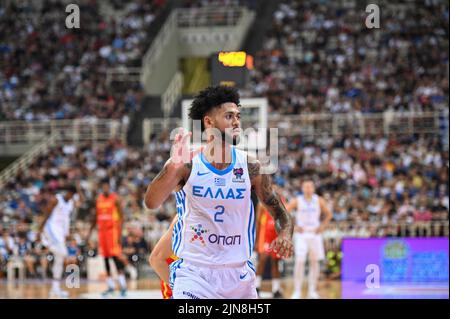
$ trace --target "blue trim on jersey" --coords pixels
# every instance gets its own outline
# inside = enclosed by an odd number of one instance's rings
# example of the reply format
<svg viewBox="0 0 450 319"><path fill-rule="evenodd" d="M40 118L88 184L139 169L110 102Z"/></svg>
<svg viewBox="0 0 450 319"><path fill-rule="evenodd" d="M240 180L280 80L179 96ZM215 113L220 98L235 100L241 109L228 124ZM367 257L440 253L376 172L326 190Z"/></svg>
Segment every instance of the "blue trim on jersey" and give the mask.
<svg viewBox="0 0 450 319"><path fill-rule="evenodd" d="M177 206L179 206L179 197L177 192L173 193L175 194L176 201L177 217L178 218L177 222L174 227L174 230L172 234L172 250L174 251L178 241L179 235L179 220L181 213L181 209Z"/></svg>
<svg viewBox="0 0 450 319"><path fill-rule="evenodd" d="M253 271L254 272L256 273L256 270L253 264L249 259L247 262L248 265Z"/></svg>
<svg viewBox="0 0 450 319"><path fill-rule="evenodd" d="M183 219L186 211L185 208L185 204L186 198L185 200L185 195L184 191L181 191L180 194L182 207L181 220L179 232L180 236L180 240L178 244L178 246L176 250L176 253L178 253L180 248L183 236L183 231L182 233L184 222L184 220Z"/></svg>
<svg viewBox="0 0 450 319"><path fill-rule="evenodd" d="M186 194L184 190L182 188L181 192L182 190L183 198L183 210L185 213L186 209L185 204Z"/></svg>
<svg viewBox="0 0 450 319"><path fill-rule="evenodd" d="M236 151L234 147L232 147L232 161L228 167L222 170L219 170L209 163L203 153L200 153L200 158L203 163L209 170L218 175L224 175L230 172L233 168L235 164L236 160Z"/></svg>
<svg viewBox="0 0 450 319"><path fill-rule="evenodd" d="M180 240L180 236L179 232L180 228L180 223L179 225L178 221L174 228L174 230L172 236L172 250L175 251L177 244L178 246L178 241Z"/></svg>
<svg viewBox="0 0 450 319"><path fill-rule="evenodd" d="M178 253L179 248L182 241L183 216L185 211L185 192L182 190L178 192L175 192L176 201L177 205L177 210L178 220L174 228L173 234L172 237L172 249L175 255L179 254Z"/></svg>
<svg viewBox="0 0 450 319"><path fill-rule="evenodd" d="M173 290L174 283L176 278L176 270L180 268L183 261L183 259L179 259L170 264L170 268L169 287Z"/></svg>
<svg viewBox="0 0 450 319"><path fill-rule="evenodd" d="M254 215L253 224L252 237L253 235L252 240L252 253L255 245L256 235L256 218L253 205L253 201L251 204L251 205Z"/></svg>
<svg viewBox="0 0 450 319"><path fill-rule="evenodd" d="M249 256L253 255L252 254L254 244L255 236L255 220L254 216L253 203L251 202L250 212L248 228L248 236L249 252Z"/></svg>

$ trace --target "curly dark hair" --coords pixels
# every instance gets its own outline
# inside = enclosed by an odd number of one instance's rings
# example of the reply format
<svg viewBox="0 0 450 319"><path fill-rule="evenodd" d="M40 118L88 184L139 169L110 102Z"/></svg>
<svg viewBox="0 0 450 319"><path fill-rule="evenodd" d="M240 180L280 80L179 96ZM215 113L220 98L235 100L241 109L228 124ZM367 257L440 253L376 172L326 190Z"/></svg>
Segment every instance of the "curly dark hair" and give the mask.
<svg viewBox="0 0 450 319"><path fill-rule="evenodd" d="M201 128L203 132L204 126L203 119L209 112L215 108L219 108L223 103L229 102L234 103L240 108L240 97L238 92L236 88L231 87L227 86L216 86L212 87L208 87L198 93L191 105L189 112L189 117L193 120L201 120Z"/></svg>
<svg viewBox="0 0 450 319"><path fill-rule="evenodd" d="M77 193L77 188L72 184L68 184L70 185L67 185L64 187L63 188L64 191L70 192L74 194Z"/></svg>

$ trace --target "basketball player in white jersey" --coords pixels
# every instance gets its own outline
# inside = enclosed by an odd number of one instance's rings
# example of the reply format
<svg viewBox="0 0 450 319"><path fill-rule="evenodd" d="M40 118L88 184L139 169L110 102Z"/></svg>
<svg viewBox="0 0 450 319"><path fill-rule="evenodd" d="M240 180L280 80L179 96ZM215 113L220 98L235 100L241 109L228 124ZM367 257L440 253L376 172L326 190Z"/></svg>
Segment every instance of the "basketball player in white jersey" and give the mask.
<svg viewBox="0 0 450 319"><path fill-rule="evenodd" d="M175 189L178 219L172 235L172 250L180 259L170 265L170 285L175 299L232 298L257 298L255 283L255 270L250 258L254 247L255 235L255 212L251 199L251 189L253 188L259 199L274 217L277 227L278 236L272 243L272 248L280 257L287 258L293 254L292 236L293 232L293 221L273 189L270 175L260 173L260 163L234 147L240 134L240 125L239 94L233 87L217 86L202 90L194 99L189 115L191 119L201 121L203 130L208 134L208 140L205 146L191 153L189 149L188 140L191 133L184 133L183 129L175 138L171 157L149 186L145 196L145 203L148 208L158 208ZM188 159L184 158L182 154L189 154Z"/></svg>
<svg viewBox="0 0 450 319"><path fill-rule="evenodd" d="M51 196L44 211L44 215L43 220L39 227L38 234L38 238L42 238L42 242L54 256L52 271L53 279L50 293L50 297L59 297L64 298L68 297L68 293L62 290L60 284L64 270L63 268L64 260L67 255L66 237L69 235L70 227L70 216L76 207L79 207L84 197L81 191L77 192L77 188L70 186L65 188L63 193L59 193Z"/></svg>
<svg viewBox="0 0 450 319"><path fill-rule="evenodd" d="M322 235L321 234L328 224L332 217L332 213L322 198L316 194L313 180L305 179L302 184L302 190L303 194L298 196L287 205L288 212L295 210L294 242L295 250L294 285L294 291L291 299L297 299L301 298L301 291L305 269L305 264L309 252L308 298L315 299L319 298L316 288L320 272L320 261L324 259L325 255ZM324 221L321 221L321 214L325 215Z"/></svg>

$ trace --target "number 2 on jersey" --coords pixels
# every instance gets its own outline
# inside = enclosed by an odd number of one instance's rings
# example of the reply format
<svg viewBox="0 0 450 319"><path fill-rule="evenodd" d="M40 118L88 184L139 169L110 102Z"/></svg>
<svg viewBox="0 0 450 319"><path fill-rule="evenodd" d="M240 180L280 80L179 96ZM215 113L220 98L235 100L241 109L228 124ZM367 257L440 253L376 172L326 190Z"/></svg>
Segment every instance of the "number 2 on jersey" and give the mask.
<svg viewBox="0 0 450 319"><path fill-rule="evenodd" d="M219 214L220 215L224 214L224 210L225 210L224 206L220 205L217 206L213 208L217 209L215 210L219 209L219 211L216 211L214 217L214 221L217 222L223 222L223 219L219 218Z"/></svg>

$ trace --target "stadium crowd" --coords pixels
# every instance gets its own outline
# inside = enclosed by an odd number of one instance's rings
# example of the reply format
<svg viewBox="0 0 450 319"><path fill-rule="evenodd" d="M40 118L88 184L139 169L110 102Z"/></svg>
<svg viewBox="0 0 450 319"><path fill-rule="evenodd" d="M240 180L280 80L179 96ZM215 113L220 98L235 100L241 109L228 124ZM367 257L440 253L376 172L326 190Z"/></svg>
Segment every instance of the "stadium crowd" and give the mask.
<svg viewBox="0 0 450 319"><path fill-rule="evenodd" d="M398 6L383 1L383 28L362 30L366 14L356 2L353 8L343 8L338 1L299 1L288 0L281 3L273 18L273 25L264 42L264 48L257 53L250 83L243 92L244 96L266 96L270 102L270 111L285 114L328 112L382 112L386 110L409 111L423 111L441 109L448 105L448 85L447 68L441 66L448 65L448 4L442 1L427 1L423 7L408 2L406 11L398 11ZM0 120L42 120L80 117L123 118L136 110L142 97L141 87L129 83L105 81L108 67L140 66L151 24L165 5L165 1L144 2L136 0L126 5L116 5L126 12L120 21L102 18L98 1L79 0L83 32L63 27L66 15L63 2L47 0L40 6L33 2L8 2L0 7L0 63L3 71L0 75ZM191 8L240 4L251 5L251 1L186 1L181 5Z"/></svg>
<svg viewBox="0 0 450 319"><path fill-rule="evenodd" d="M381 8L381 29L366 29L364 22L366 18L365 3L355 1L353 7L345 8L340 1L302 1L288 0L282 2L273 16L272 27L266 36L262 49L256 55L250 83L243 94L250 97L264 96L269 99L270 111L285 114L314 113L322 112L345 113L350 112L373 113L389 110L418 112L436 110L448 107L448 66L448 45L448 1L426 1L423 6L412 2L404 3L405 11L398 10L403 5L385 1L377 2Z"/></svg>
<svg viewBox="0 0 450 319"><path fill-rule="evenodd" d="M65 26L66 14L64 1L9 1L0 3L0 64L2 71L0 75L0 120L36 120L65 119L89 117L122 119L137 109L143 93L139 85L127 82L108 81L108 68L139 67L148 45L147 41L152 24L164 5L164 1L149 2L136 0L125 5L123 16L118 22L113 15L108 19L101 14L99 1L83 0L77 2L80 9L80 25L82 29L70 29Z"/></svg>

